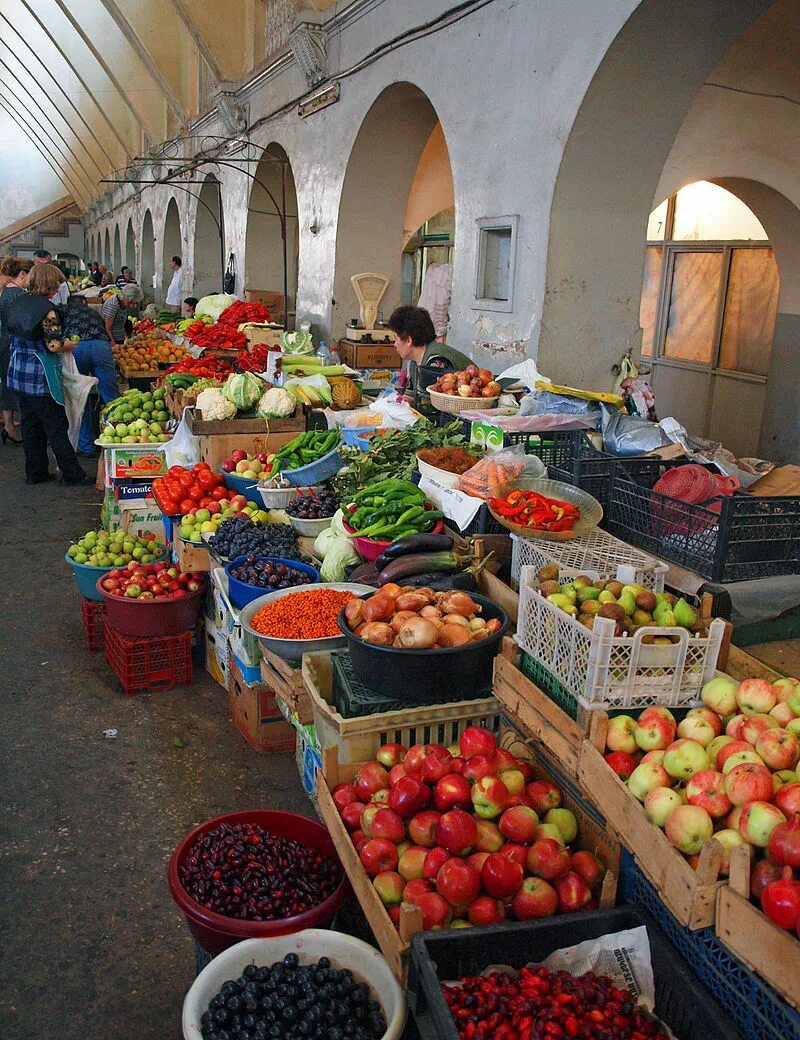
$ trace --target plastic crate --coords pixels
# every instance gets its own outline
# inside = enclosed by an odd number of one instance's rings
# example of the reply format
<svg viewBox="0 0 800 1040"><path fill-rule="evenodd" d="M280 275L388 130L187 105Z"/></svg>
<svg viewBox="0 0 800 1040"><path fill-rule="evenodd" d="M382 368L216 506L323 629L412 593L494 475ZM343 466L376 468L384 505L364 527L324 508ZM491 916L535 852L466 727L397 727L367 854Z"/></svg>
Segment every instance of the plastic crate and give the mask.
<svg viewBox="0 0 800 1040"><path fill-rule="evenodd" d="M607 910L576 913L567 918L560 916L539 920L455 932L449 931L419 933L412 938L408 986L409 1004L422 1040L458 1040L459 1033L441 992L441 983L481 974L489 965L506 965L515 968L542 961L557 950L608 934L643 926L647 928L655 986L655 1012L680 1040L734 1040L738 1035L731 1022L705 991L649 913L635 907L618 907Z"/></svg>
<svg viewBox="0 0 800 1040"><path fill-rule="evenodd" d="M712 581L730 582L784 575L800 574L800 496L758 497L740 493L715 499L711 505L692 505L651 490L660 474L632 467L627 463L615 467L603 525L613 534L652 553L670 560Z"/></svg>
<svg viewBox="0 0 800 1040"><path fill-rule="evenodd" d="M625 901L642 907L652 915L668 938L694 970L698 978L731 1017L747 1040L785 1040L800 1037L800 1013L789 1006L778 994L724 947L711 928L691 930L679 924L664 905L657 890L645 877L630 854L625 852L622 859L621 890Z"/></svg>
<svg viewBox="0 0 800 1040"><path fill-rule="evenodd" d="M87 647L91 653L103 649L104 643L105 615L105 602L92 600L84 597L81 604L82 612L82 617Z"/></svg>
<svg viewBox="0 0 800 1040"><path fill-rule="evenodd" d="M614 637L614 621L596 616L592 631L538 593L535 568L525 567L521 574L520 603L516 640L522 649L534 658L586 709L631 709L657 704L668 707L681 707L698 698L703 685L714 677L725 628L723 621L713 620L706 637L696 636L681 628L642 628L631 637ZM642 643L643 635L663 634L678 638L677 644L658 646Z"/></svg>
<svg viewBox="0 0 800 1040"><path fill-rule="evenodd" d="M398 742L408 747L416 743L438 743L447 746L456 742L465 728L470 725L484 726L498 732L500 706L492 696L479 699L405 709L346 719L336 709L333 702L333 666L330 653L318 652L304 655L302 669L306 689L311 697L316 737L320 748L337 747L340 764L371 760L380 744Z"/></svg>
<svg viewBox="0 0 800 1040"><path fill-rule="evenodd" d="M190 686L192 682L192 631L176 635L156 637L134 637L119 632L106 623L104 647L106 659L122 685L125 696L132 696L138 692L155 692L168 690L180 685Z"/></svg>
<svg viewBox="0 0 800 1040"><path fill-rule="evenodd" d="M652 557L597 528L585 537L566 542L545 541L540 539L525 538L511 533L512 547L511 579L513 587L518 588L521 570L525 565L538 569L550 563L557 563L567 577L590 572L597 573L598 577L615 577L618 567L622 565L634 567L636 573L635 582L656 592L663 592L668 566Z"/></svg>
<svg viewBox="0 0 800 1040"><path fill-rule="evenodd" d="M527 652L523 651L521 655L521 672L533 682L559 707L575 721L578 717L579 705L577 699L557 680L553 677L549 671Z"/></svg>

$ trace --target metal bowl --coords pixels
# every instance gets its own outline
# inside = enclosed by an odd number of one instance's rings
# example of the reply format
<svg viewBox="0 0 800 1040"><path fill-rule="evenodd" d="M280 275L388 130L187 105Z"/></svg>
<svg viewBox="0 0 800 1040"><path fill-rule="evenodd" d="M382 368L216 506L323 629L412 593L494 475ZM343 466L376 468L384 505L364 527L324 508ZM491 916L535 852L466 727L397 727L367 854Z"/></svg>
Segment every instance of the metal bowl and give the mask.
<svg viewBox="0 0 800 1040"><path fill-rule="evenodd" d="M286 640L266 636L252 628L251 622L255 613L263 607L285 596L325 588L340 591L349 591L358 596L375 593L375 587L357 583L324 583L323 582L281 590L266 594L252 601L241 610L240 619L243 627L259 641L266 649L290 662L299 662L305 653L316 651L329 651L346 646L346 637L342 635L310 640Z"/></svg>
<svg viewBox="0 0 800 1040"><path fill-rule="evenodd" d="M521 537L555 541L569 541L586 536L598 526L603 515L603 508L595 498L582 489L563 482L547 479L535 479L522 477L501 485L494 489L494 497L504 497L513 490L534 491L547 497L572 503L578 507L581 515L571 531L553 532L532 529L525 526L516 524L502 516L489 505L490 511L495 520L509 531Z"/></svg>

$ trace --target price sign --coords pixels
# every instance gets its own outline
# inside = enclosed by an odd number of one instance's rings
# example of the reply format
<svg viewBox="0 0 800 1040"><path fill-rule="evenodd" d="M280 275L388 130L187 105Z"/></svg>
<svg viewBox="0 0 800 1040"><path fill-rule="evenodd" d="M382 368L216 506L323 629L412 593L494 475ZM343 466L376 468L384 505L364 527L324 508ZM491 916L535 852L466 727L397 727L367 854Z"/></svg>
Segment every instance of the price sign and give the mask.
<svg viewBox="0 0 800 1040"><path fill-rule="evenodd" d="M471 422L470 443L475 445L487 451L497 451L503 448L504 433L502 429L498 427L487 423L477 422Z"/></svg>

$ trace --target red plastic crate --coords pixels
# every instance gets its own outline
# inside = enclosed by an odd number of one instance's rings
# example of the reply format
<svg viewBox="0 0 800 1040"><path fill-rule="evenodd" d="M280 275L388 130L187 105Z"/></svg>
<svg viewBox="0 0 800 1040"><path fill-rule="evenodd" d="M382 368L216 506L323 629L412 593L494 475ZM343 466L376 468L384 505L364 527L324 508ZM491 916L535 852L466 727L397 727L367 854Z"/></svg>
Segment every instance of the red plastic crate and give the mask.
<svg viewBox="0 0 800 1040"><path fill-rule="evenodd" d="M82 616L87 647L91 653L102 649L104 645L105 613L105 603L82 598Z"/></svg>
<svg viewBox="0 0 800 1040"><path fill-rule="evenodd" d="M154 637L131 637L105 624L105 653L106 659L122 685L125 696L131 696L138 692L155 692L168 690L179 685L190 686L192 681L192 632L187 632L177 635Z"/></svg>

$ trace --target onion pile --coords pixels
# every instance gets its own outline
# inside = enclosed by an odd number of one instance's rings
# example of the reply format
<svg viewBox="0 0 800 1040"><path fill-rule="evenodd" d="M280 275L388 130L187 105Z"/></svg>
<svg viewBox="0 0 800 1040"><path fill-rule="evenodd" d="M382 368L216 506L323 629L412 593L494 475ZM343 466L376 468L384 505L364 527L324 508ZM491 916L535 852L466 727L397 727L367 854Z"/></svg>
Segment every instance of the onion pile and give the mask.
<svg viewBox="0 0 800 1040"><path fill-rule="evenodd" d="M417 588L388 583L366 600L354 599L345 605L345 617L348 625L354 634L365 641L376 645L414 650L424 650L456 647L483 640L501 629L501 622L496 619L485 621L480 615L482 608L470 595L462 591L435 592L429 587Z"/></svg>

